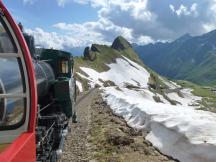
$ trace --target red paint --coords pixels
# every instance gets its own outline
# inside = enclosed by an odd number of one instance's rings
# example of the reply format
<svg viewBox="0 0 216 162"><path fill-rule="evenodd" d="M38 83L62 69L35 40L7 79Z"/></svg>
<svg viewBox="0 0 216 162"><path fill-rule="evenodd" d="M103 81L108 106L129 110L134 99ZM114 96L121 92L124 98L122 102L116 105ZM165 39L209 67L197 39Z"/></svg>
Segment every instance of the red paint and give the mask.
<svg viewBox="0 0 216 162"><path fill-rule="evenodd" d="M36 160L36 155L35 134L36 117L37 109L37 96L36 83L33 65L29 50L21 32L19 28L3 4L1 0L0 1L0 7L4 13L16 36L21 47L26 65L27 70L29 79L30 89L31 100L30 107L30 115L29 120L30 118L28 132L23 133L23 134L14 141L5 151L0 154L0 162L35 162Z"/></svg>
<svg viewBox="0 0 216 162"><path fill-rule="evenodd" d="M35 162L36 160L36 156L35 139L35 134L33 133L23 133L20 137L15 140L7 149L7 150L0 154L0 162Z"/></svg>

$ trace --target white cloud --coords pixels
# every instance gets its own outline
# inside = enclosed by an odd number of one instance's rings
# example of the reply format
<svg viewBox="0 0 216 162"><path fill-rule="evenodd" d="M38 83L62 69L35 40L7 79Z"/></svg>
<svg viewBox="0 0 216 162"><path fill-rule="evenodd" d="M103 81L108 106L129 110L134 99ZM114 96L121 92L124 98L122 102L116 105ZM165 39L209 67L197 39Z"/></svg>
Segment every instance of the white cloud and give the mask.
<svg viewBox="0 0 216 162"><path fill-rule="evenodd" d="M151 37L147 36L141 36L137 39L136 43L140 45L145 45L150 43L154 43L155 42Z"/></svg>
<svg viewBox="0 0 216 162"><path fill-rule="evenodd" d="M43 31L43 29L39 28L35 28L34 30L28 29L25 30L28 34L33 35L35 39L36 45L38 45L49 48L59 49L63 49L63 40L64 38L60 36L56 33L52 32L51 33Z"/></svg>
<svg viewBox="0 0 216 162"><path fill-rule="evenodd" d="M155 0L57 0L58 6L63 7L69 3L77 3L81 5L88 5L96 10L98 14L98 19L95 21L90 21L82 23L68 23L60 22L52 26L65 34L49 33L38 28L30 31L37 37L36 41L47 46L59 48L74 47L90 45L92 43L111 44L114 38L119 35L123 36L131 42L134 42L139 44L143 44L160 41L173 40L186 33L189 33L193 35L198 35L216 28L216 0L207 0L203 1L197 0L178 1L170 0L165 0L161 1ZM45 42L50 39L55 39L50 43ZM24 0L29 1L31 0Z"/></svg>
<svg viewBox="0 0 216 162"><path fill-rule="evenodd" d="M209 23L205 23L204 25L203 23L203 27L205 31L205 32L209 32L215 29L216 29L216 24Z"/></svg>
<svg viewBox="0 0 216 162"><path fill-rule="evenodd" d="M181 5L177 11L176 9L176 14L179 16L183 15L186 16L191 14L187 7L183 5Z"/></svg>
<svg viewBox="0 0 216 162"><path fill-rule="evenodd" d="M174 6L170 4L169 6L172 12L175 12L175 7Z"/></svg>
<svg viewBox="0 0 216 162"><path fill-rule="evenodd" d="M88 22L81 24L72 24L60 23L53 25L54 27L67 32L67 34L74 35L78 35L82 38L87 40L91 40L91 42L90 41L84 42L83 46L89 44L92 42L96 43L97 42L101 42L107 44L111 44L114 38L120 35L121 35L131 42L135 42L141 44L146 44L152 42L154 42L152 38L148 36L141 35L134 37L133 34L133 30L129 28L118 26L114 24L109 20L108 19L100 18L98 21L94 22ZM79 36L78 39L80 39Z"/></svg>
<svg viewBox="0 0 216 162"><path fill-rule="evenodd" d="M40 28L30 29L26 29L25 31L29 34L34 36L36 45L37 45L48 48L59 49L66 49L74 47L79 47L88 46L94 43L110 44L110 42L105 41L100 33L92 32L91 31L87 32L85 31L88 30L78 26L76 27L75 27L74 31L70 33L68 33L64 35L57 34L56 32L47 32Z"/></svg>
<svg viewBox="0 0 216 162"><path fill-rule="evenodd" d="M190 9L191 9L191 12L197 12L197 3L193 3Z"/></svg>
<svg viewBox="0 0 216 162"><path fill-rule="evenodd" d="M67 32L67 34L74 35L79 35L83 38L87 40L91 40L93 42L98 42L98 40L105 42L103 39L106 39L106 35L109 36L110 34L112 35L113 33L120 34L120 33L128 37L130 37L131 33L131 31L125 28L122 28L114 26L111 22L107 22L106 20L100 19L99 21L95 22L88 22L81 24L71 24L59 23L54 25L54 27ZM107 41L109 42L110 45L111 43L111 41ZM106 32L107 34L105 34ZM80 39L79 37L78 39Z"/></svg>
<svg viewBox="0 0 216 162"><path fill-rule="evenodd" d="M180 17L181 16L185 16L192 15L197 16L198 14L197 7L197 3L194 3L190 6L192 7L187 7L182 4L180 5L179 9L174 9L176 8L172 5L169 5L170 8L172 12L176 14L176 15Z"/></svg>

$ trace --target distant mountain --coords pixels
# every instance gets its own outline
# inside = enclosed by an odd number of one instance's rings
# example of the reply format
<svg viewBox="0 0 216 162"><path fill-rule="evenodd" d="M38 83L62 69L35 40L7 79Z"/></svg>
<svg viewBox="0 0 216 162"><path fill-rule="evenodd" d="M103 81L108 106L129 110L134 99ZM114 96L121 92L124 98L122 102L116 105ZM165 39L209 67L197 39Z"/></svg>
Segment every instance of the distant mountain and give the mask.
<svg viewBox="0 0 216 162"><path fill-rule="evenodd" d="M161 43L161 42L153 44L149 44L144 46L139 46L135 44L133 46L134 50L138 53L140 57L144 62L145 64L160 74L173 79L178 79L191 81L198 84L204 85L208 85L216 83L216 30L200 36L193 37L188 34L186 34L174 41L169 43Z"/></svg>

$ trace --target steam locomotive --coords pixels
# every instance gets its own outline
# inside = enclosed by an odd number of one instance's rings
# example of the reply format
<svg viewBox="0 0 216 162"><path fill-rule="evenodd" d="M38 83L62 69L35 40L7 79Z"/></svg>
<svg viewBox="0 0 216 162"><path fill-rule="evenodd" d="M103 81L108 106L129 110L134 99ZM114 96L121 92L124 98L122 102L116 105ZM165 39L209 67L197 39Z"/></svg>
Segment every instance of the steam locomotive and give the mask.
<svg viewBox="0 0 216 162"><path fill-rule="evenodd" d="M18 26L14 21L1 1L0 2L0 162L56 162L62 153L62 150L65 138L69 129L69 123L71 119L76 123L76 116L74 106L76 94L75 81L73 77L73 58L71 54L67 52L51 49L41 49L39 53L35 49L33 37L22 32Z"/></svg>

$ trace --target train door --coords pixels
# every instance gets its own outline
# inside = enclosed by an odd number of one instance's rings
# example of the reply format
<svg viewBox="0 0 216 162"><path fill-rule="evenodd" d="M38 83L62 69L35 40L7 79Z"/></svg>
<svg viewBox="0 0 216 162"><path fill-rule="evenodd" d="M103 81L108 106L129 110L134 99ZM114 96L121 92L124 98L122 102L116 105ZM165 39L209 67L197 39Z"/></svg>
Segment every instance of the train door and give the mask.
<svg viewBox="0 0 216 162"><path fill-rule="evenodd" d="M6 9L0 0L0 161L8 162L31 161L35 161L35 127L36 103L36 93L34 73L28 48L22 35L18 27L11 17Z"/></svg>

